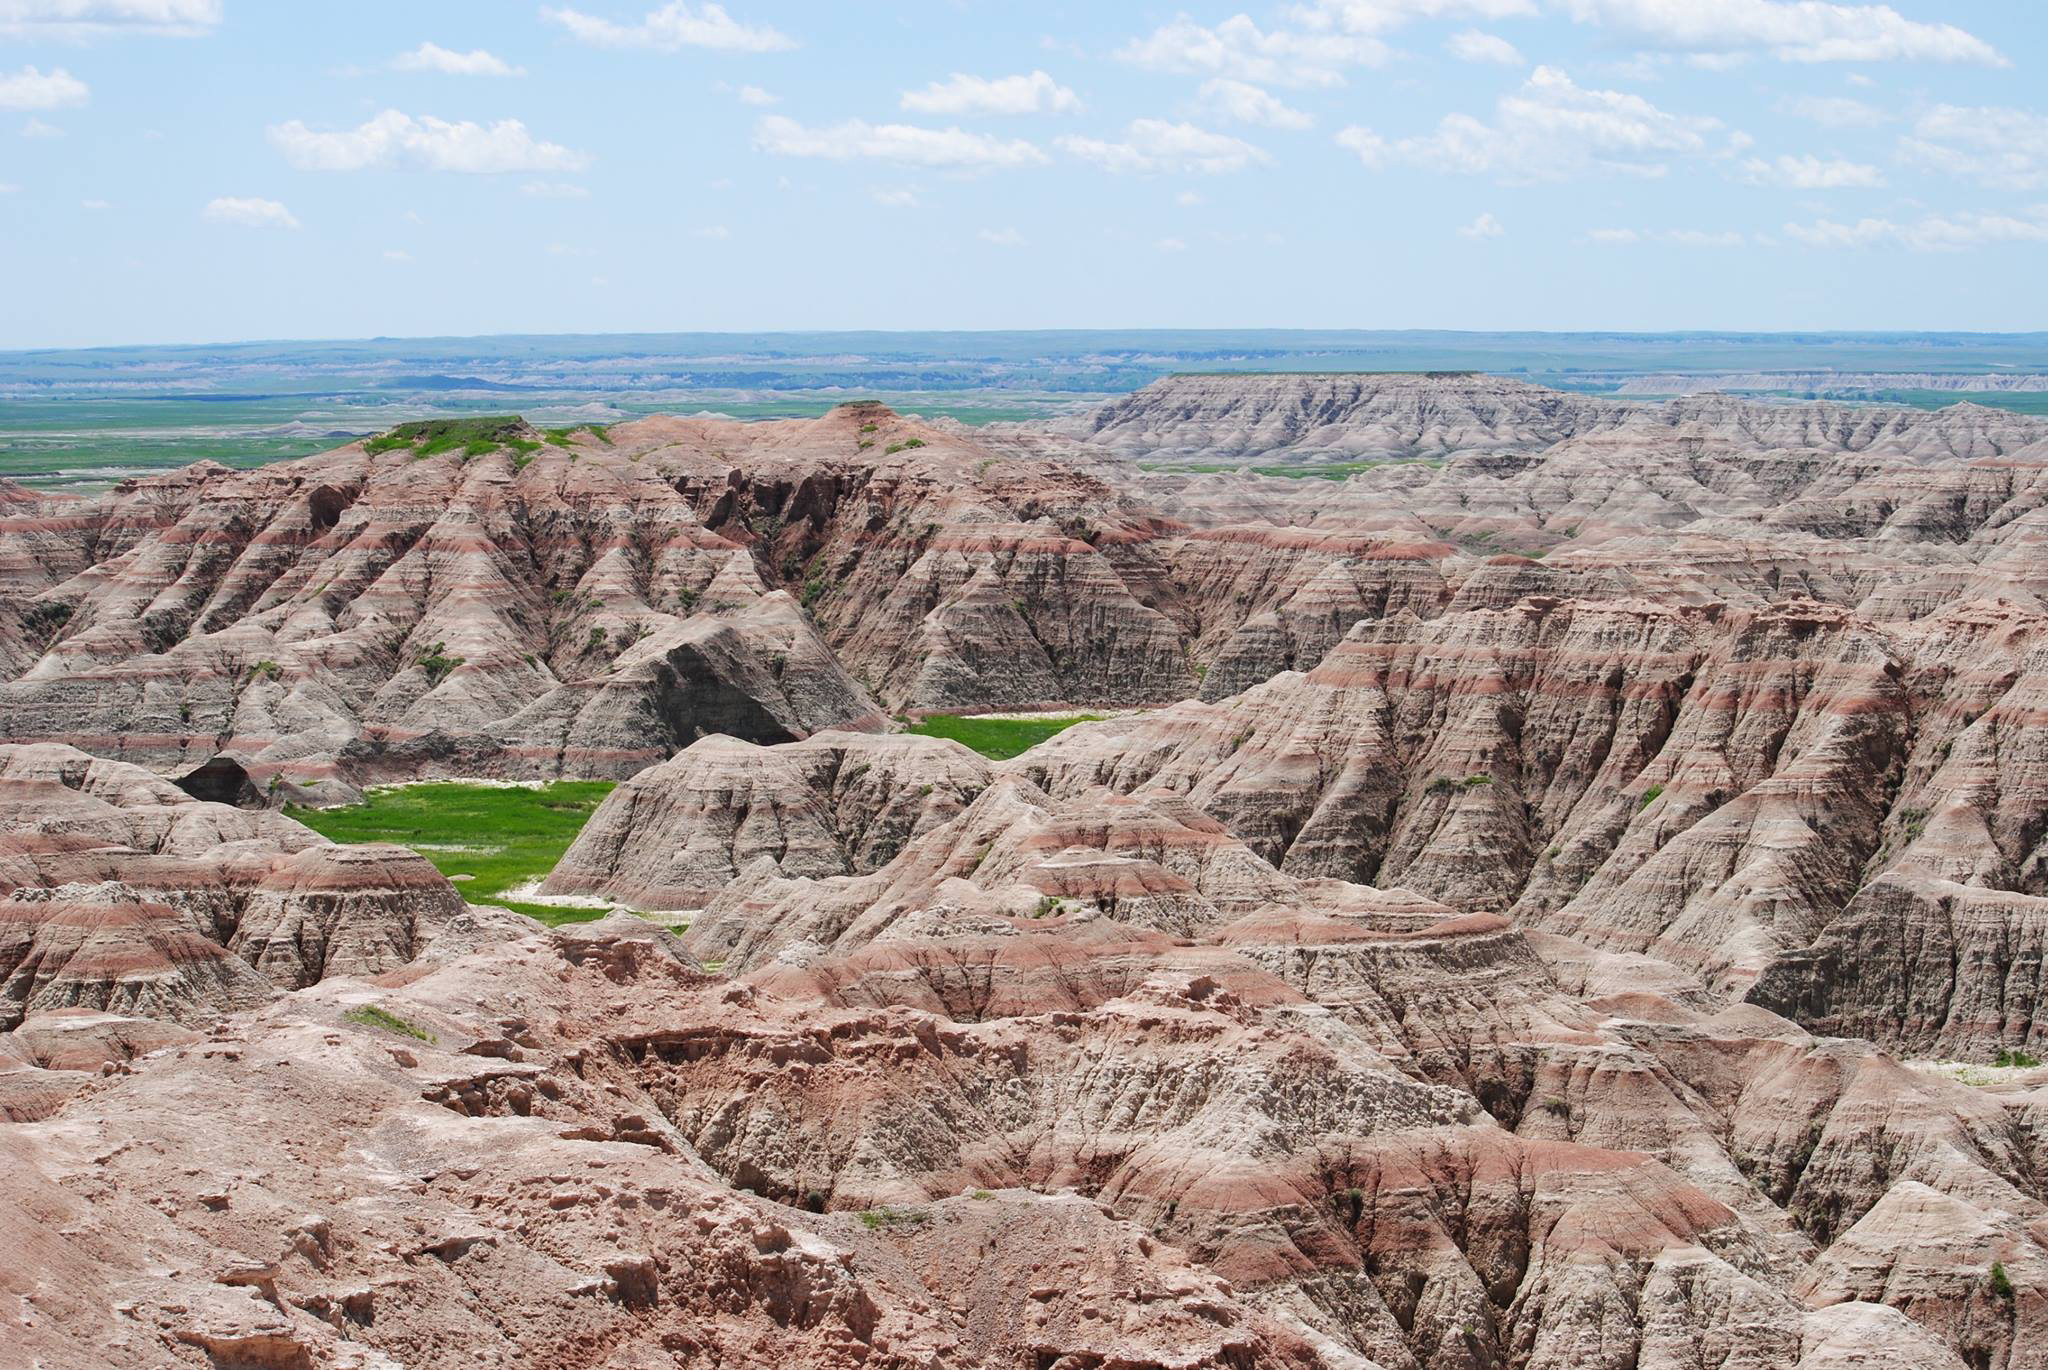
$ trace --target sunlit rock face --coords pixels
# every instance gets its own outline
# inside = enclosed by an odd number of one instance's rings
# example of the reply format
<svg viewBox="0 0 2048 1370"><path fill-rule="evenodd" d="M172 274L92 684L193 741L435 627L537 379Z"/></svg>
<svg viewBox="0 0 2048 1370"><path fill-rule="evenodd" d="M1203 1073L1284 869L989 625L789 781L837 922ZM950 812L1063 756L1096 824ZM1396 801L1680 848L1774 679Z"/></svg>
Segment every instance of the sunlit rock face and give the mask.
<svg viewBox="0 0 2048 1370"><path fill-rule="evenodd" d="M971 429L854 404L805 422L653 418L556 439L516 426L475 452L377 441L247 473L203 465L77 501L0 487L0 1234L0 1362L150 1367L588 1364L593 1366L1525 1368L2031 1367L2048 1363L2048 1017L2040 1007L2048 883L2048 429L2010 414L1691 399L1636 407L1460 376L1175 378L1058 424ZM619 778L540 894L642 909L557 928L479 908L403 848L333 846L269 806L429 776ZM1055 707L1112 712L1005 761L897 730L896 713ZM1335 480L1231 469L1320 463Z"/></svg>

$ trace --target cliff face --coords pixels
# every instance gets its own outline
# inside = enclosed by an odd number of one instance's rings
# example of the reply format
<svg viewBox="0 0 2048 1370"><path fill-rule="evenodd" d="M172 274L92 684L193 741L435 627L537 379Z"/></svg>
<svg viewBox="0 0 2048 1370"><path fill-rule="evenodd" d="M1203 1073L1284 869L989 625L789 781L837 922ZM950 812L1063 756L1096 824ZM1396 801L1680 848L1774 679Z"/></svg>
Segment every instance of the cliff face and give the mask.
<svg viewBox="0 0 2048 1370"><path fill-rule="evenodd" d="M532 1363L1003 1367L1803 1367L2048 1366L2048 1036L2048 453L2039 423L1986 411L1759 405L1706 396L1639 409L1463 377L1174 379L1057 429L971 431L854 405L805 423L648 419L556 443L523 434L469 455L376 443L249 473L199 467L81 503L0 488L1 665L0 865L0 1229L10 1240L0 1360L127 1365ZM653 912L555 929L476 909L408 852L331 846L260 805L302 781L563 773L624 776L546 884ZM1130 706L1003 762L888 729L891 710L1045 705ZM1121 453L1216 466L1275 454L1400 460L1330 480L1136 468Z"/></svg>
<svg viewBox="0 0 2048 1370"><path fill-rule="evenodd" d="M1313 374L1210 373L1174 375L1052 426L1053 430L1130 457L1199 462L1279 460L1327 461L1437 459L1484 453L1537 453L1565 439L1618 430L1639 439L1732 440L1755 449L1869 451L1921 460L1998 455L2039 443L2048 429L2040 420L1965 402L1937 412L1867 405L1770 403L1702 393L1658 404L1612 402L1479 373L1367 373Z"/></svg>

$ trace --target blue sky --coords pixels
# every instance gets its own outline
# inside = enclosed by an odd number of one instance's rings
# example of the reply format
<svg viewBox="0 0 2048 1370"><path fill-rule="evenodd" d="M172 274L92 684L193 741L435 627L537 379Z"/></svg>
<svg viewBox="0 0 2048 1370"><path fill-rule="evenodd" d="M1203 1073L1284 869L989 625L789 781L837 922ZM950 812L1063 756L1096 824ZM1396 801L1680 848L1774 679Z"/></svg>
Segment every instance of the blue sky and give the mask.
<svg viewBox="0 0 2048 1370"><path fill-rule="evenodd" d="M1896 0L1286 0L1277 4L842 3L459 0L0 0L0 346L509 332L761 329L1287 326L1602 329L2040 329L2048 325L2048 30L2032 0Z"/></svg>

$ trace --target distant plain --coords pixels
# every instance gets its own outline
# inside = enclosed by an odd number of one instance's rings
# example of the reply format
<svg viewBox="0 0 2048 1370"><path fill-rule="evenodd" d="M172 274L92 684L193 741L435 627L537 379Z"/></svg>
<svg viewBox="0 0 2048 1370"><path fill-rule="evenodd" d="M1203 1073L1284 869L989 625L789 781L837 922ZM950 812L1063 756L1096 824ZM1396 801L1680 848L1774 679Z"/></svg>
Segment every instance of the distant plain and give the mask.
<svg viewBox="0 0 2048 1370"><path fill-rule="evenodd" d="M705 413L748 419L815 415L850 398L876 398L900 410L976 424L1042 418L1088 406L1179 371L1484 370L1583 393L1612 394L1634 381L1633 400L1652 399L1644 384L1741 372L1749 395L1937 407L1962 400L2030 413L2048 413L2048 382L2031 389L1943 388L2048 374L2048 334L1592 334L1151 330L1088 332L577 335L141 347L0 353L0 475L44 489L89 492L135 475L208 459L239 468L314 453L410 419L517 412L540 426L611 422L656 412ZM1773 388L1770 373L1797 374L1796 387Z"/></svg>

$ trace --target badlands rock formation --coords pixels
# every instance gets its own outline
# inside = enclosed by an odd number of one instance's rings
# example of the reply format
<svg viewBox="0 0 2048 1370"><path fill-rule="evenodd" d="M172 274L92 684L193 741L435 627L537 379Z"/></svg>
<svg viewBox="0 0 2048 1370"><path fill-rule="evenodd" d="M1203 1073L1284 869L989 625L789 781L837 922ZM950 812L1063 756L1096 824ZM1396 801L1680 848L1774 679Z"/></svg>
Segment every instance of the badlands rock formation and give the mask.
<svg viewBox="0 0 2048 1370"><path fill-rule="evenodd" d="M196 469L80 502L7 491L0 526L0 807L0 1242L0 1364L690 1366L1620 1368L2048 1367L2048 854L2048 424L1991 411L1760 405L1711 395L1640 408L1464 377L1177 378L1062 425L977 432L851 405L810 423L649 419L555 442L515 427L470 451L381 441L250 473ZM655 913L555 929L471 909L417 857L328 844L261 805L426 774L624 776L546 885ZM887 727L891 711L1048 704L1131 707L1002 763ZM1385 460L1339 481L1142 468L1146 464Z"/></svg>
<svg viewBox="0 0 2048 1370"><path fill-rule="evenodd" d="M32 1073L0 1073L0 1106L16 1116L44 1111L91 1071L178 1038L168 1025L200 1026L334 976L371 976L410 962L465 910L459 895L422 856L398 847L338 847L281 815L198 801L140 768L55 745L0 746L0 1033L0 1058Z"/></svg>

